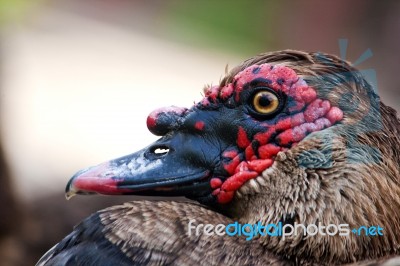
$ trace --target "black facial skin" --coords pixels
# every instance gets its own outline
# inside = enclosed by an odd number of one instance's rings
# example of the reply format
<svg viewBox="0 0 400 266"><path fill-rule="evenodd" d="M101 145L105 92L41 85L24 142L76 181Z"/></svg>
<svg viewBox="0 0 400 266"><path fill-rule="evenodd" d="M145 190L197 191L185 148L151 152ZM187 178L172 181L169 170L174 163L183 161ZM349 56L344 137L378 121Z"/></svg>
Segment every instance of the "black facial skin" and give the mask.
<svg viewBox="0 0 400 266"><path fill-rule="evenodd" d="M210 178L217 177L223 180L227 179L230 175L223 167L224 160L223 153L229 150L235 150L244 158L244 150L238 147L238 134L239 128L243 128L250 140L256 133L263 132L268 129L268 124L273 124L278 118L286 116L284 112L287 100L283 93L277 93L265 86L249 87L242 91L238 102L234 101L233 96L223 102L215 102L206 107L200 105L196 105L190 109L180 114L172 112L166 113L161 113L157 116L156 125L151 129L153 133L163 136L151 145L133 154L109 161L107 174L97 178L110 178L114 180L121 194L128 194L158 196L184 196L198 201L210 206L218 205L212 193ZM279 100L279 104L275 111L268 114L262 114L256 111L253 104L253 97L262 90L274 94ZM73 188L74 179L80 178L81 172L74 176L67 186L67 191ZM256 152L258 148L259 142L255 141L251 143ZM261 103L268 105L268 99L263 99ZM204 126L200 128L195 126L200 122ZM88 191L82 192L78 189L77 193L87 194Z"/></svg>

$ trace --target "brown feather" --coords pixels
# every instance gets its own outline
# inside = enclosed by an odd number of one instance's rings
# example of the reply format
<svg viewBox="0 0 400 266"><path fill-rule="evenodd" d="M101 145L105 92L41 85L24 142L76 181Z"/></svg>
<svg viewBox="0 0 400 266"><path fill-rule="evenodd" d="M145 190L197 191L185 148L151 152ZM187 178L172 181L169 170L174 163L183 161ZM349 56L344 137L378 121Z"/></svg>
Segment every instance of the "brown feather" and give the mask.
<svg viewBox="0 0 400 266"><path fill-rule="evenodd" d="M373 259L400 253L400 176L399 171L400 125L395 110L382 103L369 85L354 68L334 56L317 54L289 50L276 53L267 53L249 60L233 70L221 83L229 82L235 74L252 64L271 63L284 64L292 68L311 85L318 89L319 96L338 105L345 95L354 96L344 103L358 102L353 111L346 112L343 123L332 128L311 134L308 138L287 152L278 154L277 162L272 168L265 171L262 176L255 179L262 191L258 193L248 183L239 190L242 197L236 199L231 208L231 214L242 222L254 223L258 220L277 223L285 215L294 215L297 223L314 224L320 222L325 225L348 223L351 228L363 225L378 225L384 228L384 237L362 237L351 235L347 237L326 237L318 236L305 239L298 237L289 238L284 241L277 238L263 239L266 246L278 254L299 258L307 258L312 261L323 264L342 263L367 259ZM328 168L310 168L299 166L304 154L312 150L325 151L320 159L332 165ZM371 153L371 148L379 152Z"/></svg>
<svg viewBox="0 0 400 266"><path fill-rule="evenodd" d="M122 205L109 208L100 213L101 222L104 226L103 232L108 240L119 247L134 262L145 262L151 265L168 265L172 263L177 265L292 265L278 256L274 255L256 242L248 241L241 237L195 235L194 230L191 236L188 235L188 224L191 219L197 220L192 224L230 224L233 220L194 203L163 201L154 202L148 201L138 201L136 202L129 202Z"/></svg>

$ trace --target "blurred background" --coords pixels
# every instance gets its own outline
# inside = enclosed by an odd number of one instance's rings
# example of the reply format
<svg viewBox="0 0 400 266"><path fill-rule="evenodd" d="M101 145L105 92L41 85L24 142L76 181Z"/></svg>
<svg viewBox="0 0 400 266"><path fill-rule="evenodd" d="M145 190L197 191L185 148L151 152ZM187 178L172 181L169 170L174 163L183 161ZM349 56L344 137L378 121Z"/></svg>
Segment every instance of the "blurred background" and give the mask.
<svg viewBox="0 0 400 266"><path fill-rule="evenodd" d="M171 105L188 107L200 99L202 88L207 84L216 84L224 74L226 65L233 67L244 59L266 51L294 49L340 54L338 39L348 39L346 59L355 62L369 48L374 55L356 66L361 69L375 69L378 91L385 102L400 111L399 71L400 67L400 1L323 1L315 0L293 1L217 1L49 0L0 0L0 259L0 265L32 265L47 250L65 235L84 217L101 208L132 199L134 197L76 197L67 202L64 197L64 187L71 176L79 169L130 153L140 149L156 139L146 129L145 118L155 108Z"/></svg>

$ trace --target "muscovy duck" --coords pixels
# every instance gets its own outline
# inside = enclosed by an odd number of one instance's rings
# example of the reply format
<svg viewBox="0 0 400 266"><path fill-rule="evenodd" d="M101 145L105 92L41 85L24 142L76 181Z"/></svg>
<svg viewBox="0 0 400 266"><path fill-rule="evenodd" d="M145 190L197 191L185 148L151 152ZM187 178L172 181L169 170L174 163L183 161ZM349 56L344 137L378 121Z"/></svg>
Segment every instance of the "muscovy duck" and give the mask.
<svg viewBox="0 0 400 266"><path fill-rule="evenodd" d="M353 263L370 264L400 254L400 136L400 126L395 110L385 105L359 71L346 62L333 55L286 50L262 54L244 62L230 71L217 86L210 86L205 89L205 97L189 109L176 107L161 108L151 113L147 119L148 130L162 138L138 152L78 172L67 184L66 192L68 197L77 194L125 194L163 196L183 196L198 202L156 201L133 201L97 212L78 225L75 230L41 258L37 265L283 265L323 265ZM339 235L311 235L295 234L285 237L259 236L247 242L244 236L209 235L203 230L188 232L189 224L231 224L236 222L243 224L320 225L335 225L348 224L349 229L374 226L383 231L382 235L353 234Z"/></svg>

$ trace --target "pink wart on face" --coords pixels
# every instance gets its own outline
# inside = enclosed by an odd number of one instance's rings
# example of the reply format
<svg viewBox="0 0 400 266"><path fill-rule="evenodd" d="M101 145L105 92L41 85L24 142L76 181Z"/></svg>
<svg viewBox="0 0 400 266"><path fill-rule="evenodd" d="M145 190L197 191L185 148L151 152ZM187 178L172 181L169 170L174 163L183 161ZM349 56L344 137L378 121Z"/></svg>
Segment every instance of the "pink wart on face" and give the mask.
<svg viewBox="0 0 400 266"><path fill-rule="evenodd" d="M205 108L216 102L224 103L231 98L237 103L241 103L241 92L248 88L248 84L258 80L268 80L268 87L278 93L283 93L292 99L292 104L286 108L289 115L276 121L272 125L266 121L258 122L265 126L266 130L249 137L244 128L239 127L237 135L237 149L226 150L222 155L226 162L223 166L230 177L213 177L210 182L213 193L219 203L224 204L229 203L233 198L235 192L246 182L261 175L263 171L272 166L276 155L281 151L286 151L304 139L308 134L326 129L343 119L343 113L338 107L332 106L329 101L318 98L316 91L295 73L291 68L278 65L263 64L250 66L236 75L232 82L222 87L214 86L208 89L205 96L199 105ZM199 122L195 127L200 130L204 127L204 123ZM253 145L255 141L258 145Z"/></svg>

